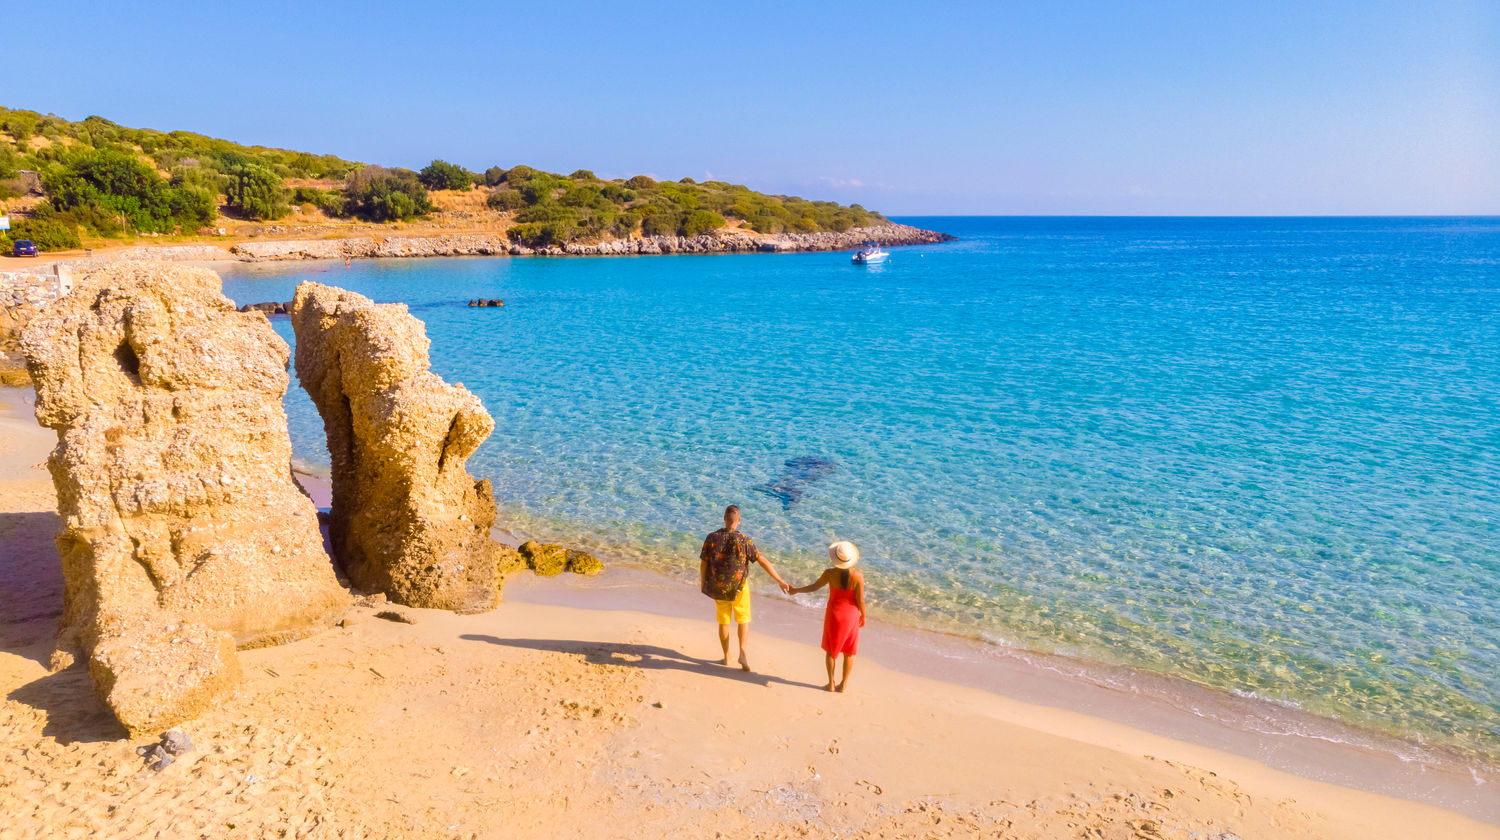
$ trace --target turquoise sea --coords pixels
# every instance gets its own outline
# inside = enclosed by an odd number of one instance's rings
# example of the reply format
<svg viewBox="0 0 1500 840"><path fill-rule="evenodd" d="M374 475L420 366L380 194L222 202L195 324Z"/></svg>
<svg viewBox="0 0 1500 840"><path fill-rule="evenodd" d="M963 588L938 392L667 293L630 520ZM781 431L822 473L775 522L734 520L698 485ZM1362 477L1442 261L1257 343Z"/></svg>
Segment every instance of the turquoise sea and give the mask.
<svg viewBox="0 0 1500 840"><path fill-rule="evenodd" d="M1449 749L1494 767L1500 747L1500 218L1194 219L935 218L901 220L961 236L954 244L895 249L888 265L855 268L846 254L454 259L233 266L225 292L239 303L287 299L302 278L341 285L381 301L403 301L428 325L435 371L481 395L497 424L469 470L493 482L504 522L522 534L567 542L672 573L695 570L697 545L730 501L745 509L745 528L791 577L808 578L835 537L860 544L874 602L886 617L1017 646L1165 673ZM320 420L295 385L287 400L298 458L326 464ZM467 309L473 297L504 298L504 309Z"/></svg>

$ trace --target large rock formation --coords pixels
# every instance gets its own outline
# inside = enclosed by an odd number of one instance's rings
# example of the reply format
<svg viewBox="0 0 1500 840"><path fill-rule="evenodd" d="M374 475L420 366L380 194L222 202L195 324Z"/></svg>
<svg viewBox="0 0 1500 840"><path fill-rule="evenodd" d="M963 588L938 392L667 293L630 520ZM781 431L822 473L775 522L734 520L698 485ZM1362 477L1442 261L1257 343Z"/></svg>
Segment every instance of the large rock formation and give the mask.
<svg viewBox="0 0 1500 840"><path fill-rule="evenodd" d="M400 304L377 304L355 293L305 282L297 289L291 315L297 345L295 360L297 374L323 417L332 467L333 491L330 531L336 557L355 586L407 605L469 612L490 609L498 599L497 546L488 535L496 514L488 481L476 481L465 471L465 461L493 430L493 421L477 397L460 386L447 384L429 370L428 342L423 325Z"/></svg>
<svg viewBox="0 0 1500 840"><path fill-rule="evenodd" d="M314 505L292 479L290 443L281 398L288 384L288 349L261 313L237 314L211 271L162 263L125 262L94 271L27 325L21 341L37 391L36 419L58 432L59 443L49 460L64 526L57 539L65 578L64 613L55 665L65 664L73 651L86 652L97 690L132 732L154 731L194 715L238 678L234 649L292 639L335 620L349 599L324 551Z"/></svg>

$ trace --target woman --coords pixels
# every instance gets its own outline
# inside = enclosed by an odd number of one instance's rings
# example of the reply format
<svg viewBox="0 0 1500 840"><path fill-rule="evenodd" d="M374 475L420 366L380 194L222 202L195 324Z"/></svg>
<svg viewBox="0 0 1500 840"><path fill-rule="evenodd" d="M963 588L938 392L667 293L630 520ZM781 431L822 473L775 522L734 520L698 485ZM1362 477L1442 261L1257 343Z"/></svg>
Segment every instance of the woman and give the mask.
<svg viewBox="0 0 1500 840"><path fill-rule="evenodd" d="M813 592L827 585L831 588L826 608L822 645L828 678L827 691L845 692L852 665L852 660L857 652L860 629L865 622L864 578L862 572L853 569L859 558L859 551L853 543L839 540L828 547L831 566L812 585L790 588L791 593ZM835 686L836 658L843 654L842 677Z"/></svg>

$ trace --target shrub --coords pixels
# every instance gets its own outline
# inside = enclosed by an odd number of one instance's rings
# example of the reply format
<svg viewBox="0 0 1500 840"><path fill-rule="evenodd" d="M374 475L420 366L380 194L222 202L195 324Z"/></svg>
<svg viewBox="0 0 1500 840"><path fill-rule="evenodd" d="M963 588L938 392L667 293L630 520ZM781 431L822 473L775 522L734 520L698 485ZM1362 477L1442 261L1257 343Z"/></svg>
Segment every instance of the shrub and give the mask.
<svg viewBox="0 0 1500 840"><path fill-rule="evenodd" d="M0 123L0 127L15 138L19 143L23 143L29 139L36 130L41 116L31 111L8 111Z"/></svg>
<svg viewBox="0 0 1500 840"><path fill-rule="evenodd" d="M576 209L552 202L544 202L527 207L516 214L516 220L523 223L532 222L548 222L559 223L576 227L581 215Z"/></svg>
<svg viewBox="0 0 1500 840"><path fill-rule="evenodd" d="M611 233L617 237L631 237L641 223L642 215L638 210L629 210L617 216L610 227Z"/></svg>
<svg viewBox="0 0 1500 840"><path fill-rule="evenodd" d="M171 217L175 225L181 227L184 233L193 232L199 228L211 225L217 217L217 194L197 188L171 190L168 197Z"/></svg>
<svg viewBox="0 0 1500 840"><path fill-rule="evenodd" d="M0 179L7 179L15 177L22 166L20 155L16 154L8 145L0 144Z"/></svg>
<svg viewBox="0 0 1500 840"><path fill-rule="evenodd" d="M332 216L338 216L343 214L345 202L342 193L334 190L324 190L312 187L298 187L293 191L292 202L301 205L311 205L315 208L320 209L326 214Z"/></svg>
<svg viewBox="0 0 1500 840"><path fill-rule="evenodd" d="M718 214L707 210L694 210L684 216L680 224L680 231L683 236L693 236L722 227L726 224L726 220Z"/></svg>
<svg viewBox="0 0 1500 840"><path fill-rule="evenodd" d="M180 160L172 169L171 186L181 189L200 189L211 193L215 198L224 191L227 185L227 179L211 167L201 165L192 158Z"/></svg>
<svg viewBox="0 0 1500 840"><path fill-rule="evenodd" d="M576 225L558 222L532 222L515 225L507 231L507 237L513 242L532 247L540 247L563 244L571 240L577 230Z"/></svg>
<svg viewBox="0 0 1500 840"><path fill-rule="evenodd" d="M529 204L535 204L550 201L553 192L560 186L558 180L553 176L543 173L537 173L518 186L525 201ZM516 184L513 178L509 183Z"/></svg>
<svg viewBox="0 0 1500 840"><path fill-rule="evenodd" d="M101 149L68 154L63 164L50 166L42 179L52 207L61 211L71 211L89 207L104 208L125 218L128 227L144 232L170 232L179 225L195 230L213 217L215 201L202 190L172 187L151 168L130 154L114 149Z"/></svg>
<svg viewBox="0 0 1500 840"><path fill-rule="evenodd" d="M82 247L80 238L76 227L61 219L56 218L46 219L33 218L17 223L10 232L11 241L32 240L41 251L76 249Z"/></svg>
<svg viewBox="0 0 1500 840"><path fill-rule="evenodd" d="M477 177L463 167L440 160L434 160L420 172L419 178L424 187L437 190L469 190L473 185Z"/></svg>
<svg viewBox="0 0 1500 840"><path fill-rule="evenodd" d="M659 206L653 206L643 209L651 211L643 216L641 224L643 235L649 236L668 235L676 235L681 225L681 214L671 209Z"/></svg>
<svg viewBox="0 0 1500 840"><path fill-rule="evenodd" d="M601 192L603 196L611 201L622 205L634 201L637 197L636 191L613 184L609 184L603 188Z"/></svg>
<svg viewBox="0 0 1500 840"><path fill-rule="evenodd" d="M545 174L531 167L522 165L517 165L506 172L506 181L513 184L519 181L524 181L537 175Z"/></svg>
<svg viewBox="0 0 1500 840"><path fill-rule="evenodd" d="M347 178L344 193L346 211L352 215L374 221L404 220L431 212L432 206L428 193L419 181L417 173L403 169L392 170L377 166L367 166L350 174Z"/></svg>
<svg viewBox="0 0 1500 840"><path fill-rule="evenodd" d="M244 217L259 220L275 219L286 215L290 210L287 193L282 187L281 179L267 167L257 164L241 164L230 169L225 191L228 206Z"/></svg>
<svg viewBox="0 0 1500 840"><path fill-rule="evenodd" d="M110 210L93 205L79 207L66 211L60 211L50 202L43 202L34 209L32 219L37 220L51 220L74 229L81 228L87 233L103 237L117 236L123 232L120 215Z"/></svg>
<svg viewBox="0 0 1500 840"><path fill-rule="evenodd" d="M590 180L588 181L598 180L594 173L590 170L584 169L577 169L567 177L574 180Z"/></svg>
<svg viewBox="0 0 1500 840"><path fill-rule="evenodd" d="M583 185L573 187L563 194L558 200L563 205L575 207L611 207L611 202L603 196L602 191L599 187L591 185Z"/></svg>
<svg viewBox="0 0 1500 840"><path fill-rule="evenodd" d="M490 193L486 200L486 205L492 209L502 211L514 211L526 206L526 202L519 191L514 189L499 189Z"/></svg>
<svg viewBox="0 0 1500 840"><path fill-rule="evenodd" d="M624 185L627 188L635 190L643 190L655 188L658 183L653 179L644 175L637 175L627 180Z"/></svg>
<svg viewBox="0 0 1500 840"><path fill-rule="evenodd" d="M483 173L483 183L487 186L494 187L502 183L506 180L507 172L504 168L497 166L492 166Z"/></svg>

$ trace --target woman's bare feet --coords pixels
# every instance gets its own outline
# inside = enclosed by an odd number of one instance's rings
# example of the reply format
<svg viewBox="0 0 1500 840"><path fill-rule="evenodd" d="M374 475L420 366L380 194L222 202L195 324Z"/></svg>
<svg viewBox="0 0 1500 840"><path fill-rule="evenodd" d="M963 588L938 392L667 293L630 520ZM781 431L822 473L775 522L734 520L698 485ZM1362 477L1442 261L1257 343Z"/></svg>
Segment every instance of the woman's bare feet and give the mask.
<svg viewBox="0 0 1500 840"><path fill-rule="evenodd" d="M748 672L752 670L749 664L746 654L742 651L739 656L738 660L742 670Z"/></svg>
<svg viewBox="0 0 1500 840"><path fill-rule="evenodd" d="M835 684L830 681L824 688L825 691L831 692L835 691Z"/></svg>
<svg viewBox="0 0 1500 840"><path fill-rule="evenodd" d="M833 690L837 692L841 693L845 692L845 683L841 682Z"/></svg>

